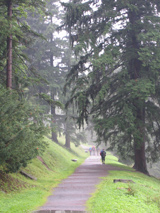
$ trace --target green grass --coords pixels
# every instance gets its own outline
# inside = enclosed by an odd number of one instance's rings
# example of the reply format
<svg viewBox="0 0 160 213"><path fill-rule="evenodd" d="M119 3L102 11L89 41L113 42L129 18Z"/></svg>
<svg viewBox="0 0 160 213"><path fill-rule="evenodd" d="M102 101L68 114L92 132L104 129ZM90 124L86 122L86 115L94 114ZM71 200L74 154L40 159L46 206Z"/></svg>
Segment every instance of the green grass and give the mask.
<svg viewBox="0 0 160 213"><path fill-rule="evenodd" d="M38 179L37 181L28 179L19 173L6 175L6 182L1 180L0 181L0 213L29 213L36 209L44 204L47 198L51 193L52 188L57 186L62 180L74 172L74 171L84 160L88 155L80 147L76 147L72 143L72 151L64 149L64 147L57 144L46 138L47 142L48 142L49 146L43 155L42 158L45 163L48 167L48 168L39 160L37 158L32 160L32 162L25 168L22 169ZM77 159L77 162L70 161L72 158ZM62 144L64 139L60 137L61 144Z"/></svg>
<svg viewBox="0 0 160 213"><path fill-rule="evenodd" d="M80 148L75 147L73 143L71 147L72 151L63 148L64 138L59 138L61 146L56 144L46 138L48 142L49 146L46 151L41 157L47 165L49 169L38 159L34 159L24 170L37 178L37 181L31 180L23 176L19 173L5 176L7 182L0 180L0 213L31 213L31 212L44 204L47 198L51 193L53 187L55 187L65 178L74 172L75 168L81 164L88 155ZM102 182L97 186L97 190L87 202L88 212L95 213L160 213L160 180L145 175L135 171L135 170L119 162L117 158L109 153L107 152L106 163L121 169L122 171L114 170L116 171L110 171L108 177L102 177ZM131 179L136 183L120 183L122 182L113 183L113 179ZM70 160L75 157L78 161L74 163Z"/></svg>
<svg viewBox="0 0 160 213"><path fill-rule="evenodd" d="M106 159L106 163L119 167L122 169L128 169L128 171L110 171L108 176L102 178L103 181L98 185L96 191L91 198L87 202L88 211L94 213L152 213L160 213L160 180L156 179L157 178L150 177L138 172L136 172L132 169L118 162L116 157L111 155L107 155ZM113 183L113 179L129 179L134 181L136 183L123 183L121 182Z"/></svg>

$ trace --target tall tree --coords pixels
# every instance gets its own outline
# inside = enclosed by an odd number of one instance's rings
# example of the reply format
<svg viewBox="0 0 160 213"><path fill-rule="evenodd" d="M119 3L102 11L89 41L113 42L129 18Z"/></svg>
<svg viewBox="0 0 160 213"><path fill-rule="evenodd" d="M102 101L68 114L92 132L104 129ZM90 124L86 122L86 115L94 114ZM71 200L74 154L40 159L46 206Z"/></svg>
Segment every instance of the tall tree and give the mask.
<svg viewBox="0 0 160 213"><path fill-rule="evenodd" d="M11 90L12 86L12 34L10 34L7 38L7 88L10 88ZM8 0L7 2L8 12L8 18L10 22L11 23L12 15L12 0ZM10 31L11 29L11 25L10 23Z"/></svg>
<svg viewBox="0 0 160 213"><path fill-rule="evenodd" d="M71 40L75 53L80 57L78 62L71 70L68 76L68 80L67 85L74 84L73 92L69 102L75 103L78 109L79 117L78 121L81 126L85 119L87 122L89 114L93 116L95 124L95 129L97 133L99 141L103 140L110 143L111 148L116 147L119 152L125 157L130 157L134 159L134 168L148 175L146 164L146 159L155 161L159 156L159 148L160 142L159 131L160 119L159 72L160 62L159 57L160 51L159 47L160 43L159 27L160 19L159 15L160 7L160 2L156 0L145 1L141 0L121 1L110 0L94 1L96 0L81 1L73 0L71 3L62 3L66 10L66 20L65 25L70 33Z"/></svg>
<svg viewBox="0 0 160 213"><path fill-rule="evenodd" d="M55 20L58 20L58 22L62 22L62 17L64 12L59 12L58 14L59 9L57 0L51 0L47 2L47 6L48 16L44 17L44 19L39 19L39 17L35 15L34 17L30 16L27 18L27 22L28 22L32 29L36 30L37 33L42 33L46 40L44 40L37 38L35 42L31 46L31 48L27 51L27 55L31 58L33 67L37 68L38 72L35 73L40 74L48 83L46 84L40 84L35 88L38 90L39 96L43 98L40 102L41 106L42 106L46 109L46 113L51 113L51 134L53 142L58 142L57 135L62 132L66 135L67 133L66 140L68 141L66 146L68 147L70 146L70 142L71 134L69 137L69 132L72 128L72 133L75 128L73 122L68 122L71 124L66 126L66 122L71 118L66 119L66 112L62 111L59 114L57 111L56 101L59 100L63 103L66 101L62 92L66 74L70 66L71 60L71 53L69 45L69 40L67 36L61 36L61 32L59 32L60 37L58 38L56 29L58 26ZM51 108L47 107L47 103L51 104ZM46 93L51 97L46 99ZM44 99L48 101L46 101L45 103ZM69 126L72 124L74 126Z"/></svg>
<svg viewBox="0 0 160 213"><path fill-rule="evenodd" d="M5 78L6 82L6 86L10 88L14 87L15 89L16 85L16 79L18 75L22 75L22 73L26 71L25 70L24 68L22 72L22 67L25 67L24 62L26 61L26 57L22 54L22 50L26 47L29 41L35 36L37 36L37 34L30 30L30 28L26 23L23 18L26 17L27 13L26 11L29 10L33 11L34 10L39 12L45 11L45 5L44 1L40 1L34 0L35 1L27 0L28 1L21 0L23 1L17 0L0 0L0 9L3 15L4 16L0 15L1 25L3 26L1 30L0 29L1 39L0 41L1 45L1 62L0 67L3 74L4 74L4 69L6 66L6 73L7 73ZM2 79L2 74L1 77Z"/></svg>
<svg viewBox="0 0 160 213"><path fill-rule="evenodd" d="M53 73L55 72L54 69L54 56L56 57L60 54L56 55L54 52L56 48L55 47L56 45L54 41L53 34L55 31L55 22L54 25L54 30L53 27L53 17L57 18L56 16L57 14L55 10L55 1L51 0L48 5L48 7L50 14L49 18L50 24L50 29L53 29L49 31L49 36L48 43L50 47L50 66L53 71ZM55 101L55 97L57 92L57 85L55 88L51 82L50 86L51 92L50 90L51 95L51 99ZM56 118L56 110L55 106L52 105L51 108L52 121L53 120L55 121L52 123L55 123L57 119ZM58 143L57 134L55 130L52 130L52 140ZM56 84L56 81L54 81L55 83L54 85ZM58 72L57 75L58 77ZM52 76L53 78L53 75Z"/></svg>
<svg viewBox="0 0 160 213"><path fill-rule="evenodd" d="M34 37L39 35L30 29L29 25L24 20L27 14L27 10L32 10L41 12L45 10L44 5L44 1L30 0L6 0L8 1L0 0L0 20L2 27L0 30L0 73L1 71L0 80L0 115L0 164L7 172L15 172L19 170L21 166L26 166L29 161L43 151L45 147L45 142L42 141L44 134L47 133L46 121L41 116L41 110L36 106L28 101L26 97L20 96L19 92L21 87L29 82L27 62L27 57L24 55L23 50ZM7 81L7 87L14 90L11 92L6 89L6 79ZM6 77L6 70L7 72L7 80Z"/></svg>
<svg viewBox="0 0 160 213"><path fill-rule="evenodd" d="M58 0L48 0L46 6L48 14L42 19L40 16L28 17L27 21L32 29L36 30L37 33L41 33L45 38L44 40L38 38L30 48L27 52L28 57L32 59L32 67L38 70L34 73L37 75L41 75L42 79L46 79L47 84L39 84L36 88L39 97L44 98L41 101L41 106L45 107L46 112L51 114L51 133L53 142L58 142L57 135L59 129L59 116L56 112L56 105L60 106L57 101L59 94L61 85L63 81L63 75L59 68L59 63L54 61L61 61L61 39L58 39L55 35L57 25L54 20L59 20L58 13L59 10L57 4ZM47 96L48 93L48 98Z"/></svg>

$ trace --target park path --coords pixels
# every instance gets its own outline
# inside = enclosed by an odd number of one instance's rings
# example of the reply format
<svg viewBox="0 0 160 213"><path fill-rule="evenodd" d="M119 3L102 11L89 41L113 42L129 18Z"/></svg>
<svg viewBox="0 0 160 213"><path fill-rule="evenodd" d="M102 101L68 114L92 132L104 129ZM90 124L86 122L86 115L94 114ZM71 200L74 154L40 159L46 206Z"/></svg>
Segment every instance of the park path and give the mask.
<svg viewBox="0 0 160 213"><path fill-rule="evenodd" d="M86 159L84 163L77 168L74 173L64 180L55 188L54 189L53 194L49 196L46 203L41 207L39 209L36 213L55 213L68 212L66 213L73 212L77 213L80 212L86 212L86 205L85 207L86 202L92 195L92 193L94 193L96 189L96 185L100 183L101 179L99 178L107 175L107 171L115 169L114 167L107 165L102 164L100 158L100 156L91 156Z"/></svg>

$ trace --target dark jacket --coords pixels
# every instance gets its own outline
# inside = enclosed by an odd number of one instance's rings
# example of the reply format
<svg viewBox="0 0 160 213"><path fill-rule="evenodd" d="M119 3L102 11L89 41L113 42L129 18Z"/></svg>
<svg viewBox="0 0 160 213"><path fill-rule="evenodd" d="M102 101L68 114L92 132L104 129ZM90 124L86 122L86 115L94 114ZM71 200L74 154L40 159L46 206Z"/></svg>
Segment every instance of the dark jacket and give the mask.
<svg viewBox="0 0 160 213"><path fill-rule="evenodd" d="M106 153L103 149L100 153L101 156L104 157L106 156Z"/></svg>

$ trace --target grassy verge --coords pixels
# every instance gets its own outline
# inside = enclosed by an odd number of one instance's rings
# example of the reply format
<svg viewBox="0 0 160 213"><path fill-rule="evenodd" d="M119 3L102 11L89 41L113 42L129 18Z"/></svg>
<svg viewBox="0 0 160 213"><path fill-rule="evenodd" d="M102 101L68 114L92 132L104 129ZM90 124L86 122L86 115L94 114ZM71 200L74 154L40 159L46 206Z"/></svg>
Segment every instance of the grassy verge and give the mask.
<svg viewBox="0 0 160 213"><path fill-rule="evenodd" d="M46 138L47 142L48 142L49 146L46 151L40 158L33 159L31 163L25 168L22 169L29 174L37 178L37 180L31 180L25 177L19 173L13 174L0 174L0 213L29 213L37 209L37 207L41 206L45 203L46 199L51 193L51 189L59 184L61 180L65 178L74 172L75 168L79 166L84 160L88 155L80 148L75 147L72 143L72 151L66 150L62 145L60 146L50 140ZM78 159L76 163L70 160L74 158ZM63 139L61 139L61 143L63 144Z"/></svg>
<svg viewBox="0 0 160 213"><path fill-rule="evenodd" d="M136 172L132 169L118 162L117 158L111 155L107 155L106 160L107 164L113 165L119 167L121 167L122 171L110 171L107 177L102 178L103 181L97 186L97 190L95 194L88 200L87 204L89 212L96 213L154 213L160 213L160 180L156 179L157 178L150 177L138 172ZM121 182L113 183L113 179L130 179L136 183L123 183ZM123 171L123 169L128 169L131 171Z"/></svg>

